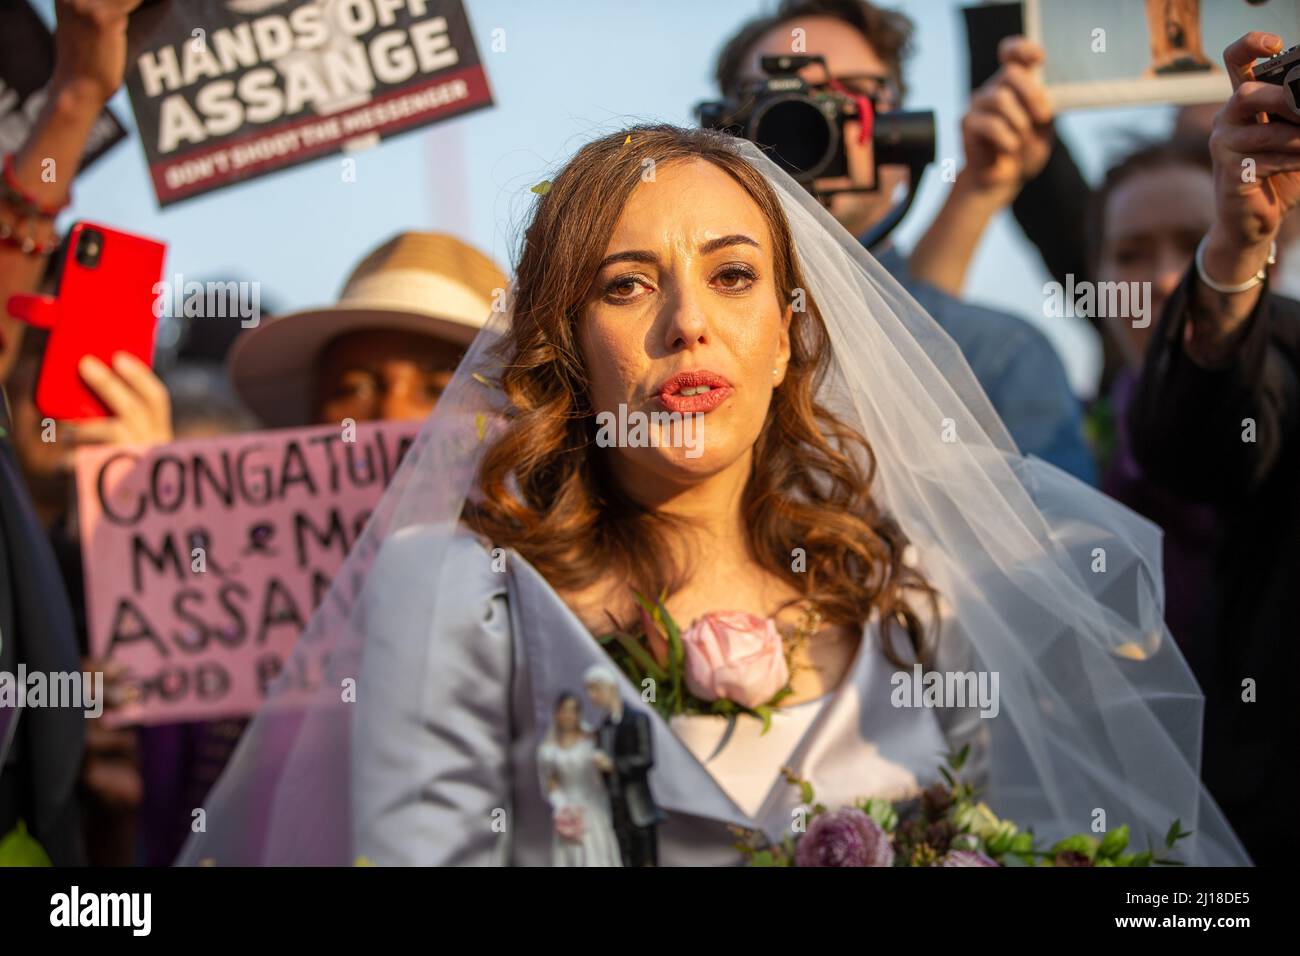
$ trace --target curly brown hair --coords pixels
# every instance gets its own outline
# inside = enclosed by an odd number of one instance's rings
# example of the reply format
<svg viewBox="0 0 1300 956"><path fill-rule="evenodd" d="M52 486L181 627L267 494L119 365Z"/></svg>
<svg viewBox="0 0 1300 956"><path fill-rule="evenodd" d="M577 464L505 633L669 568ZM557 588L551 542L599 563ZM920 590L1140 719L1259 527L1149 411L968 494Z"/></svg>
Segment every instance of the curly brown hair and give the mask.
<svg viewBox="0 0 1300 956"><path fill-rule="evenodd" d="M736 151L732 137L710 130L647 124L606 136L582 147L538 200L524 237L512 297L513 321L497 348L506 407L504 428L484 453L465 521L495 543L515 548L559 590L581 590L615 574L647 591L674 590L691 575L667 545L684 530L679 519L641 506L623 493L595 442L596 424L577 336L580 317L607 244L626 201L641 181L645 159L664 164L696 159L710 162L731 176L759 206L773 234L776 286L785 306L804 285L787 219L777 196L762 174ZM829 340L815 301L805 295L805 310L792 312L787 377L776 390L752 457L753 465L741 505L753 559L819 607L826 622L860 630L873 609L880 613L885 653L899 666L931 657L925 628L908 601L909 594L924 596L937 622L937 594L919 572L902 561L908 540L872 497L875 456L866 439L837 418L815 398L830 364ZM911 647L901 655L892 644L895 625L901 626ZM795 549L804 550L805 570L793 569Z"/></svg>

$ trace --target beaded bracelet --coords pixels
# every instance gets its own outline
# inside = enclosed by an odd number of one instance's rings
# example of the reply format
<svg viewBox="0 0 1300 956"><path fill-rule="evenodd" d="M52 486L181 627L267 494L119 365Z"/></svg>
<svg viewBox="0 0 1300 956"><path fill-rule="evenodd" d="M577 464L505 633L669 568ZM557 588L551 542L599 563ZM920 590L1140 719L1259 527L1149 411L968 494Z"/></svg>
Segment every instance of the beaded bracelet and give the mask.
<svg viewBox="0 0 1300 956"><path fill-rule="evenodd" d="M5 156L3 164L3 182L4 200L24 214L53 219L57 214L70 205L71 199L70 190L68 196L60 202L51 204L43 204L33 195L24 189L17 180L14 165L14 154L10 153Z"/></svg>
<svg viewBox="0 0 1300 956"><path fill-rule="evenodd" d="M17 219L16 224L0 220L0 243L14 248L27 255L44 256L57 249L59 241L57 234L50 239L37 240L32 231L32 220L37 219L53 220L58 213L70 204L70 196L57 204L42 204L18 183L14 167L14 153L5 155L3 162L3 175L0 179L0 203L12 209ZM27 227L25 236L20 234L20 228L26 222Z"/></svg>
<svg viewBox="0 0 1300 956"><path fill-rule="evenodd" d="M59 239L57 235L43 241L39 241L29 234L24 236L17 235L16 231L8 222L0 221L0 243L13 247L27 255L44 256L52 252L58 247Z"/></svg>

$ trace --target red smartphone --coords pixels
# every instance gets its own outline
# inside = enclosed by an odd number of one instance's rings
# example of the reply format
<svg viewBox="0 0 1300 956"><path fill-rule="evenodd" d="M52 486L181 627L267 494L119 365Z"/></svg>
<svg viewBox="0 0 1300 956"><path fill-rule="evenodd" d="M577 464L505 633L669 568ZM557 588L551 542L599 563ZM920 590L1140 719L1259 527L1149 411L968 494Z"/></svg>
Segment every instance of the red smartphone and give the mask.
<svg viewBox="0 0 1300 956"><path fill-rule="evenodd" d="M155 337L157 288L163 274L166 245L158 241L89 222L77 222L70 231L55 295L14 295L8 301L9 314L32 325L50 329L35 396L41 414L61 421L105 417L109 410L84 383L77 366L85 355L93 355L111 367L113 354L125 351L151 366Z"/></svg>

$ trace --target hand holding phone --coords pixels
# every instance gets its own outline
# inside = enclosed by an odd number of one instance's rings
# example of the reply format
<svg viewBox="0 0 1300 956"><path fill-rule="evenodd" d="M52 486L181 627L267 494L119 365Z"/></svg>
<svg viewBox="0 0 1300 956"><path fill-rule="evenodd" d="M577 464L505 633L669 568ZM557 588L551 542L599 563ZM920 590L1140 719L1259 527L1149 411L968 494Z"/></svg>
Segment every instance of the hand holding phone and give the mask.
<svg viewBox="0 0 1300 956"><path fill-rule="evenodd" d="M43 415L60 420L100 419L116 413L100 396L111 385L101 375L94 391L82 376L83 362L88 356L98 361L83 365L93 378L101 366L113 365L117 353L127 353L148 369L152 358L156 318L154 312L155 288L162 275L166 246L158 241L81 221L71 229L56 296L15 295L7 302L10 315L50 331L36 392L36 404Z"/></svg>
<svg viewBox="0 0 1300 956"><path fill-rule="evenodd" d="M83 357L78 367L82 379L109 409L109 417L80 420L71 426L74 446L93 444L122 444L149 445L166 443L172 441L171 400L166 387L147 365L130 353L120 352L113 357L110 367L91 354Z"/></svg>

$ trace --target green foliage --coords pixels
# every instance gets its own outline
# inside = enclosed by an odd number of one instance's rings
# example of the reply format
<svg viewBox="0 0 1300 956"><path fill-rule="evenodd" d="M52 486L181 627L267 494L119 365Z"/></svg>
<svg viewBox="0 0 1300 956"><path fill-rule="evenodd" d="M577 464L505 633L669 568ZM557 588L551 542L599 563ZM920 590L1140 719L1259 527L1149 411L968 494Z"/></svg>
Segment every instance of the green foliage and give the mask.
<svg viewBox="0 0 1300 956"><path fill-rule="evenodd" d="M1181 823L1179 819L1175 819L1166 835L1165 842L1166 848L1172 849L1177 841L1191 835L1193 831L1183 831L1181 828Z"/></svg>
<svg viewBox="0 0 1300 956"><path fill-rule="evenodd" d="M1097 853L1097 858L1113 860L1119 857L1128 844L1130 836L1128 825L1123 825L1118 828L1109 831L1102 840Z"/></svg>
<svg viewBox="0 0 1300 956"><path fill-rule="evenodd" d="M24 821L19 820L15 828L0 840L0 867L52 867L52 862L42 847L28 832Z"/></svg>
<svg viewBox="0 0 1300 956"><path fill-rule="evenodd" d="M871 798L860 802L857 806L870 817L888 833L893 832L897 826L899 817L897 812L889 801L878 798Z"/></svg>
<svg viewBox="0 0 1300 956"><path fill-rule="evenodd" d="M1085 834L1075 834L1056 843L1047 853L1053 857L1063 853L1080 853L1091 861L1095 860L1099 847L1099 843L1095 838Z"/></svg>

